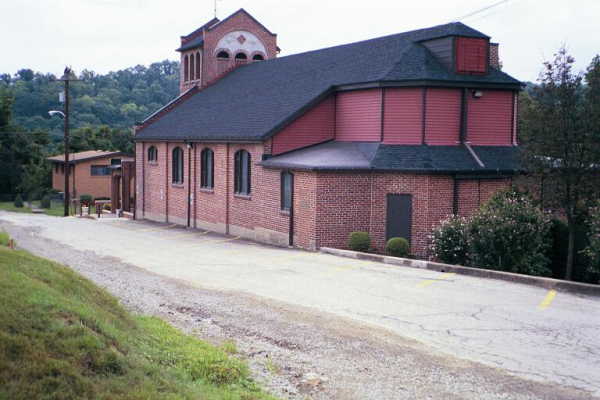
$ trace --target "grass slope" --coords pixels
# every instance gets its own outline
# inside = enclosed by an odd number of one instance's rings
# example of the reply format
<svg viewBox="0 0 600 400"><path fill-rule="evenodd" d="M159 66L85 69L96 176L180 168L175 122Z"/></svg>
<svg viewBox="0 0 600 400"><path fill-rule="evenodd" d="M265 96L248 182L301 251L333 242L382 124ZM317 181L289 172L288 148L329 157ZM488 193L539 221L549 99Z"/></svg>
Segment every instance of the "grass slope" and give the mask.
<svg viewBox="0 0 600 400"><path fill-rule="evenodd" d="M249 378L248 369L245 363L228 355L226 351L181 333L163 321L153 317L133 316L121 307L117 300L105 291L66 267L32 255L24 251L12 250L0 245L0 399L225 399L229 400L274 399L267 395ZM0 232L0 243L7 243L8 236Z"/></svg>
<svg viewBox="0 0 600 400"><path fill-rule="evenodd" d="M55 216L64 216L64 206L62 202L52 201L51 203L51 207L47 209L43 209L46 215ZM30 213L32 212L31 208L25 206L20 208L14 206L13 202L0 202L0 209L2 210L15 212L26 213ZM34 206L41 208L39 201L33 201Z"/></svg>

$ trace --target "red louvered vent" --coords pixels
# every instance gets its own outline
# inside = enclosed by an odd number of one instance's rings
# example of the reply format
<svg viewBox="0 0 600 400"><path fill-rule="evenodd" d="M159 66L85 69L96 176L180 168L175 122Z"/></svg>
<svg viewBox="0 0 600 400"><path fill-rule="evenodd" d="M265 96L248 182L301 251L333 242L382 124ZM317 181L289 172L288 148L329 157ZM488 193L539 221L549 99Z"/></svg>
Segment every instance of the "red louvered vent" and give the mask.
<svg viewBox="0 0 600 400"><path fill-rule="evenodd" d="M488 54L487 49L488 43L486 39L460 37L456 39L456 72L464 74L484 74L487 72Z"/></svg>

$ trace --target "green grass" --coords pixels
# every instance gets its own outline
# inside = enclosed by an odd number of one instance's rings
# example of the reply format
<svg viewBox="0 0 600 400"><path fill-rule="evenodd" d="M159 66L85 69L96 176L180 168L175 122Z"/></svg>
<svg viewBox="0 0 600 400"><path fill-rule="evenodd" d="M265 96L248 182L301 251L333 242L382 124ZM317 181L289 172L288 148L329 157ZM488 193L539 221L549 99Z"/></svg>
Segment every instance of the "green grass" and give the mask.
<svg viewBox="0 0 600 400"><path fill-rule="evenodd" d="M64 216L64 206L62 202L51 201L51 208L47 209L43 209L46 215L57 216ZM27 207L18 208L14 206L13 202L0 202L0 209L8 211L24 213L32 213L31 208ZM40 201L35 201L31 203L33 203L36 207L40 207Z"/></svg>
<svg viewBox="0 0 600 400"><path fill-rule="evenodd" d="M14 206L13 202L0 202L0 209L8 211L24 213L31 213L31 209L27 207L23 206L25 207L18 208Z"/></svg>
<svg viewBox="0 0 600 400"><path fill-rule="evenodd" d="M228 355L226 351L182 333L160 319L144 316L135 316L124 310L117 300L105 291L66 267L18 250L12 250L0 245L0 399L201 399L244 400L274 399L262 391L250 378L247 365L242 361ZM8 237L1 234L0 241L5 242Z"/></svg>

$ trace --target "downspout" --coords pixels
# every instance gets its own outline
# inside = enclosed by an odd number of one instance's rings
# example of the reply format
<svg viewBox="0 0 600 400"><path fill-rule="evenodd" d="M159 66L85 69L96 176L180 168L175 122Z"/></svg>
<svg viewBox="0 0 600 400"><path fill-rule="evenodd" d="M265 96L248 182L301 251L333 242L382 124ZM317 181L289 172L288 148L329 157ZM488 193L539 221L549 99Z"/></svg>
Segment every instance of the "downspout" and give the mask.
<svg viewBox="0 0 600 400"><path fill-rule="evenodd" d="M165 172L165 207L166 205L165 212L165 222L169 223L168 215L169 217L169 195L168 197L169 191L168 189L169 185L168 183L169 179L169 170L168 166L169 162L169 144L170 143L166 142L165 167L166 165Z"/></svg>
<svg viewBox="0 0 600 400"><path fill-rule="evenodd" d="M193 193L194 219L194 228L197 228L197 186L198 188L197 181L197 175L198 177L197 170L198 163L197 156L197 146L194 145L193 149L194 159L193 165L194 167L194 189Z"/></svg>
<svg viewBox="0 0 600 400"><path fill-rule="evenodd" d="M191 201L192 197L191 190L191 181L192 177L191 174L191 150L193 146L193 144L191 143L187 143L188 157L188 176L187 205L187 227L191 227Z"/></svg>
<svg viewBox="0 0 600 400"><path fill-rule="evenodd" d="M294 176L295 175L290 172L291 182L291 195L290 193L291 199L290 207L289 224L289 234L288 245L293 247L294 243L294 239L293 241L294 233L294 191L295 181Z"/></svg>
<svg viewBox="0 0 600 400"><path fill-rule="evenodd" d="M384 127L385 107L385 88L381 88L381 100L380 121L380 142L384 142Z"/></svg>
<svg viewBox="0 0 600 400"><path fill-rule="evenodd" d="M230 145L227 141L226 148L226 180L225 213L225 234L228 235L229 233L229 191L230 181L229 177L230 173L230 166L229 168L230 162Z"/></svg>
<svg viewBox="0 0 600 400"><path fill-rule="evenodd" d="M142 142L142 178L141 176L142 184L142 218L145 218L145 154L145 142Z"/></svg>

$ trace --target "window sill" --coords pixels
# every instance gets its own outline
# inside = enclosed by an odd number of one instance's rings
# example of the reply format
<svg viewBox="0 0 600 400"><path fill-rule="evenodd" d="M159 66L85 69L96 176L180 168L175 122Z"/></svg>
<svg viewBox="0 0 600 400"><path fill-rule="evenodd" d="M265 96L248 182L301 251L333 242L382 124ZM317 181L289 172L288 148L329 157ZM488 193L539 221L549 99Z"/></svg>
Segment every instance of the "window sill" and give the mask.
<svg viewBox="0 0 600 400"><path fill-rule="evenodd" d="M182 183L173 183L170 185L174 188L181 188L181 189L185 188L185 185Z"/></svg>
<svg viewBox="0 0 600 400"><path fill-rule="evenodd" d="M148 164L152 166L157 166L158 164L158 162L156 161L148 161Z"/></svg>
<svg viewBox="0 0 600 400"><path fill-rule="evenodd" d="M280 214L286 216L290 216L291 214L289 210L280 210Z"/></svg>
<svg viewBox="0 0 600 400"><path fill-rule="evenodd" d="M206 193L212 193L210 194L214 193L214 189L212 188L201 188L197 189L201 192Z"/></svg>
<svg viewBox="0 0 600 400"><path fill-rule="evenodd" d="M242 194L238 193L234 193L234 197L246 200L250 200L252 199L251 195Z"/></svg>

